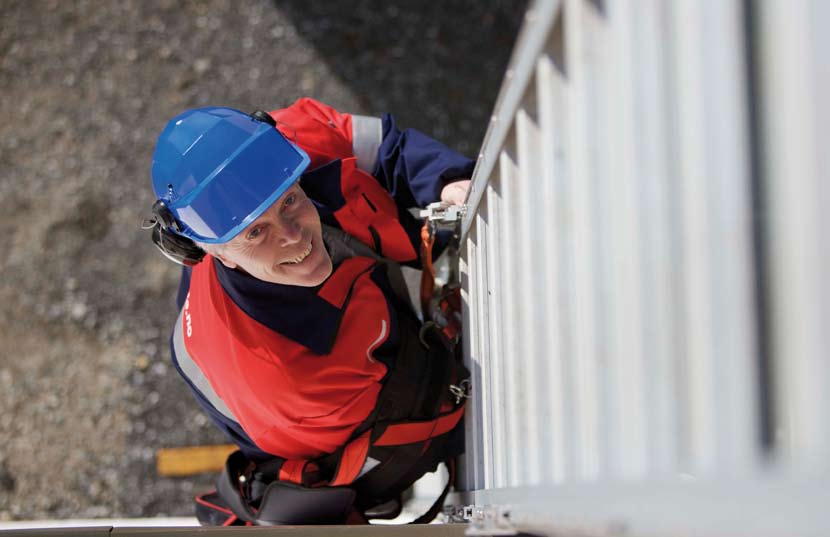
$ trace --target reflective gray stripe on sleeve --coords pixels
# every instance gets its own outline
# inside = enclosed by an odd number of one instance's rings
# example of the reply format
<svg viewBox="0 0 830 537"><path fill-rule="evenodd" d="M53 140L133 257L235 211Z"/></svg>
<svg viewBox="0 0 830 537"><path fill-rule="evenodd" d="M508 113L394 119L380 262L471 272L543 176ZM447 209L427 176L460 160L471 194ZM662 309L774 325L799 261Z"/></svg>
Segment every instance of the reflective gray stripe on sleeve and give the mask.
<svg viewBox="0 0 830 537"><path fill-rule="evenodd" d="M378 150L382 141L382 123L380 119L375 117L356 115L352 115L352 125L353 153L357 159L357 166L362 170L371 174L376 162Z"/></svg>
<svg viewBox="0 0 830 537"><path fill-rule="evenodd" d="M206 399L222 414L226 417L238 423L239 422L229 409L225 403L217 394L199 367L190 356L185 346L182 326L185 307L181 311L176 323L173 336L174 358L177 362L181 370L187 378Z"/></svg>

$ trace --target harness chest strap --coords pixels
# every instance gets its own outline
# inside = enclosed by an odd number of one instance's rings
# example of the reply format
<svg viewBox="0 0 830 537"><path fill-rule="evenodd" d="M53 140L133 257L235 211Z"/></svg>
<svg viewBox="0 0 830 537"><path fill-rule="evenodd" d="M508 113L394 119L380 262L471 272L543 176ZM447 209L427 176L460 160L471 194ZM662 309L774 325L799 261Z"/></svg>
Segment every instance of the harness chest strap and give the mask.
<svg viewBox="0 0 830 537"><path fill-rule="evenodd" d="M464 406L462 405L431 420L409 421L386 425L384 431L376 441L371 441L372 431L367 431L345 445L337 458L337 465L333 478L327 483L318 482L319 465L310 460L288 460L282 459L276 476L280 480L306 486L317 486L324 484L334 487L348 485L370 470L373 465L368 453L371 446L397 446L425 442L449 432L457 425L464 413ZM240 475L244 475L245 468L240 468Z"/></svg>

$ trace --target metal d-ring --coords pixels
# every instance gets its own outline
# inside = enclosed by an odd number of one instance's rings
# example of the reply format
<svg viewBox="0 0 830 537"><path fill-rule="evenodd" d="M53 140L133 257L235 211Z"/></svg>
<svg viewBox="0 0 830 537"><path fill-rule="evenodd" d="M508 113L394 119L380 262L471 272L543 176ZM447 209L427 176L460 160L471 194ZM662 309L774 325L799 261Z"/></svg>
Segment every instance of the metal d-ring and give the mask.
<svg viewBox="0 0 830 537"><path fill-rule="evenodd" d="M472 387L469 379L464 379L457 385L453 384L449 386L449 390L453 396L454 395L456 399L455 403L459 404L462 399L468 399L471 395L471 391Z"/></svg>

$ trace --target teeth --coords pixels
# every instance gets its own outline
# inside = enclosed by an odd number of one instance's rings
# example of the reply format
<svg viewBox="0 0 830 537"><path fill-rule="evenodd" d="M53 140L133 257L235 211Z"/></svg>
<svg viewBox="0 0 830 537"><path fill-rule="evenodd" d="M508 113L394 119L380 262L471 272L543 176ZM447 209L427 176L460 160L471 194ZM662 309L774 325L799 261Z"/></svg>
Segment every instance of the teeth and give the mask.
<svg viewBox="0 0 830 537"><path fill-rule="evenodd" d="M283 264L295 264L299 263L305 259L310 253L312 249L312 245L313 244L309 243L308 248L302 253L297 257L291 260L284 261Z"/></svg>

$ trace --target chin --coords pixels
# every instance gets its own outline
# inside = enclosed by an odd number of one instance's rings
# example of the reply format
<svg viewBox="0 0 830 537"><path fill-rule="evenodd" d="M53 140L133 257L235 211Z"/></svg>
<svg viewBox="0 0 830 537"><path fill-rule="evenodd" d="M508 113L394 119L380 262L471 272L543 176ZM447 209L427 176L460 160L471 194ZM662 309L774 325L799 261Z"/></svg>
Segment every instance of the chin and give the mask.
<svg viewBox="0 0 830 537"><path fill-rule="evenodd" d="M307 279L308 283L306 285L310 287L316 286L321 284L331 275L332 271L332 264L330 260L326 260L326 262L315 270L313 275L309 275Z"/></svg>

